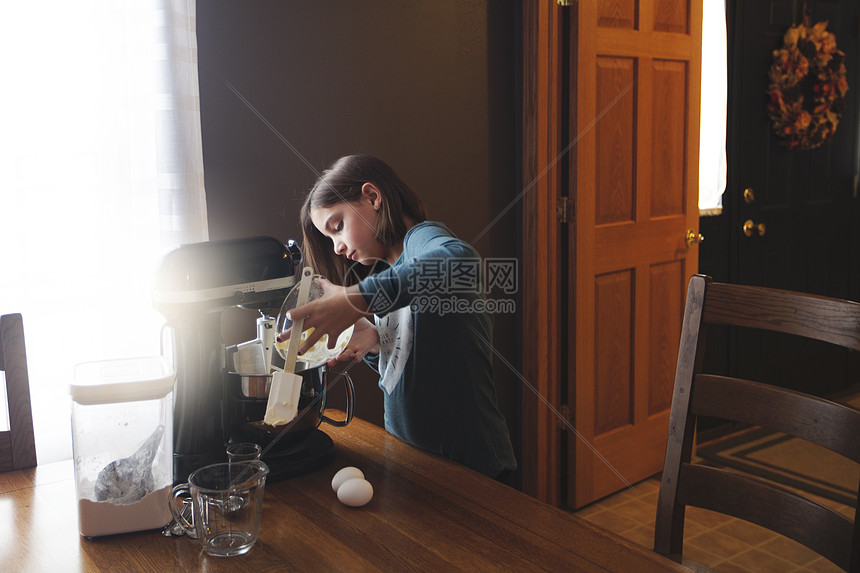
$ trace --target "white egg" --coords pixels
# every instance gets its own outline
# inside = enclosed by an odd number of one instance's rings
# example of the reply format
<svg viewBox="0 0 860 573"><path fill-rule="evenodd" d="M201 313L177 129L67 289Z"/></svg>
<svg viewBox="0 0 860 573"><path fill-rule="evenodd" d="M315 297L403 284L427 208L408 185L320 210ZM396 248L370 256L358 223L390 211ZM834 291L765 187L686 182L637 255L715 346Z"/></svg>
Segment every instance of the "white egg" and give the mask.
<svg viewBox="0 0 860 573"><path fill-rule="evenodd" d="M368 503L373 496L373 489L370 483L362 478L353 478L345 481L340 487L337 492L338 499L346 505L354 507L359 507Z"/></svg>
<svg viewBox="0 0 860 573"><path fill-rule="evenodd" d="M356 478L363 478L365 477L362 471L355 467L345 467L338 471L334 476L331 483L333 491L337 493L340 487L346 480Z"/></svg>

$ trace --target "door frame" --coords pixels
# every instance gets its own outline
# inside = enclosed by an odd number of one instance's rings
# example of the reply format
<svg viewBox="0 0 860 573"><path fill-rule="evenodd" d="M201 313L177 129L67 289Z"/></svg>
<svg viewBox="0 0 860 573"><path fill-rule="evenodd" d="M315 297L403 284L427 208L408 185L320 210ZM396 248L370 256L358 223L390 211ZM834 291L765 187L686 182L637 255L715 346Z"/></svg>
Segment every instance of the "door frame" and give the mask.
<svg viewBox="0 0 860 573"><path fill-rule="evenodd" d="M561 359L564 316L562 309L562 270L559 264L562 245L562 232L557 216L557 207L562 194L562 161L568 160L562 149L562 41L563 19L568 16L555 1L542 0L538 2L523 2L523 82L523 153L522 210L523 214L522 301L523 333L522 452L521 459L523 491L547 503L559 505L561 497L561 432L563 412L561 402Z"/></svg>

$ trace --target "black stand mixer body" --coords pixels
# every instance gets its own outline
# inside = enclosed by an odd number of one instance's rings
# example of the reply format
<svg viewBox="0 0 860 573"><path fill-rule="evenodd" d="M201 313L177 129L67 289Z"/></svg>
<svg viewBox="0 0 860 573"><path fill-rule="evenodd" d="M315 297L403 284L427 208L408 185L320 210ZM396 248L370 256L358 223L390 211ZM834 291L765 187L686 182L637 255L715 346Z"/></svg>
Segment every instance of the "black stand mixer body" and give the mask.
<svg viewBox="0 0 860 573"><path fill-rule="evenodd" d="M242 239L204 242L182 246L165 256L158 271L153 299L154 307L167 318L166 328L172 340L172 357L176 374L174 397L174 482L183 482L194 469L225 459L225 448L230 436L231 407L226 388L226 349L221 337L221 318L224 310L234 307L256 309L265 315L275 313L294 284L296 271L302 257L294 240L285 245L273 237L253 237Z"/></svg>
<svg viewBox="0 0 860 573"><path fill-rule="evenodd" d="M224 346L221 340L221 313L213 313L179 321L172 325L176 376L176 383L174 395L174 482L179 483L184 482L192 471L209 464L224 461L226 432L224 404L223 361Z"/></svg>

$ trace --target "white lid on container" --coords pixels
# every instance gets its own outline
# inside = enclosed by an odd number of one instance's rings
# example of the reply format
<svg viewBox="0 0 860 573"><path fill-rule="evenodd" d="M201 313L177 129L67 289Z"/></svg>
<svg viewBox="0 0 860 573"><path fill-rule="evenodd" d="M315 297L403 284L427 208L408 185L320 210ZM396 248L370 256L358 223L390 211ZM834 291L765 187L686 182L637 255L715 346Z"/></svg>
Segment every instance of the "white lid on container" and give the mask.
<svg viewBox="0 0 860 573"><path fill-rule="evenodd" d="M161 356L142 357L88 362L78 364L75 368L74 381L70 386L70 392L73 400L80 404L99 404L159 399L165 396L174 388L174 372L167 359Z"/></svg>

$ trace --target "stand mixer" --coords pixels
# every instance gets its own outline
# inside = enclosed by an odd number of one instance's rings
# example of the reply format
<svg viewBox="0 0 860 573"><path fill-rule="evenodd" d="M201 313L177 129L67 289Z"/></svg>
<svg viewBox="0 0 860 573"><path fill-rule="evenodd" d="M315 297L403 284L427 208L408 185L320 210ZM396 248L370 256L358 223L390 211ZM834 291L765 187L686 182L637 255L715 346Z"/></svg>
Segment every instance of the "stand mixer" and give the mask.
<svg viewBox="0 0 860 573"><path fill-rule="evenodd" d="M237 442L255 442L263 448L262 458L271 469L269 480L282 479L324 467L334 454L332 439L317 428L322 421L338 426L349 424L354 407L354 390L351 379L343 373L347 392L347 417L341 422L323 416L328 374L325 367L298 363L295 372L303 377L298 416L285 426L269 426L262 423L268 398L272 367L281 359L275 351L276 320L274 316L296 282L296 271L301 262L301 253L294 240L284 244L272 237L252 237L241 239L203 242L183 246L166 255L157 273L153 305L165 318L176 375L174 398L174 482L184 482L192 471L208 464L224 461L226 445ZM233 307L258 310L261 316L256 320L257 338L226 348L221 337L222 312ZM248 350L253 350L253 362L246 361Z"/></svg>

